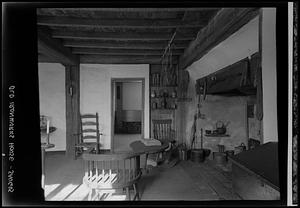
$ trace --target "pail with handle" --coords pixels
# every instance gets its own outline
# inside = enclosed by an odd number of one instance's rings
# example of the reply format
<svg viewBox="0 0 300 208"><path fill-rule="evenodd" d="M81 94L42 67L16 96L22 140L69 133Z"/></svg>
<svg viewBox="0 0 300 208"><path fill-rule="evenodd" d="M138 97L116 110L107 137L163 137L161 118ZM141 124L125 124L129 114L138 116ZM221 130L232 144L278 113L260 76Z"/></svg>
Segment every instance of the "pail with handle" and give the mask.
<svg viewBox="0 0 300 208"><path fill-rule="evenodd" d="M205 154L203 149L195 149L191 150L191 161L199 163L204 162L205 158L205 157L204 153Z"/></svg>

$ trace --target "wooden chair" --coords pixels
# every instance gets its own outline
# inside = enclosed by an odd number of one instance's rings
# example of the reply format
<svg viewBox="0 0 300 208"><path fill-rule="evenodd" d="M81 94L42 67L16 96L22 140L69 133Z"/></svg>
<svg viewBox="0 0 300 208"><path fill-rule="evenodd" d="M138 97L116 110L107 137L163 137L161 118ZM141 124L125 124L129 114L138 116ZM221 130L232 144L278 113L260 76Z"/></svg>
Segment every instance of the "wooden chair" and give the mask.
<svg viewBox="0 0 300 208"><path fill-rule="evenodd" d="M141 176L140 163L140 154L136 153L130 153L108 154L98 154L84 153L83 158L85 162L85 174L83 178L83 182L89 189L88 200L106 200L106 194L111 195L114 191L119 190L124 191L126 188L126 199L131 201L130 192L130 188L133 188L134 192L133 200L140 199L137 183Z"/></svg>
<svg viewBox="0 0 300 208"><path fill-rule="evenodd" d="M175 132L172 128L172 120L170 119L165 119L163 120L152 120L153 126L153 128L154 138L161 141L166 141L171 143L175 143Z"/></svg>
<svg viewBox="0 0 300 208"><path fill-rule="evenodd" d="M170 119L164 119L160 120L152 120L153 126L153 132L154 138L163 142L167 142L169 143L169 147L168 148L164 150L164 153L168 152L169 153L167 157L165 154L165 158L169 158L170 156L170 149L171 151L173 147L176 142L175 137L175 132L172 128L172 120ZM159 161L159 157L162 158L163 154L159 153L160 154L156 154L156 158L155 159L157 163Z"/></svg>
<svg viewBox="0 0 300 208"><path fill-rule="evenodd" d="M80 133L76 135L81 135L79 136L79 140L75 145L75 150L76 156L77 156L83 153L83 151L88 149L92 147L98 154L100 151L100 135L102 135L99 130L99 120L98 113L94 114L81 114L80 117Z"/></svg>

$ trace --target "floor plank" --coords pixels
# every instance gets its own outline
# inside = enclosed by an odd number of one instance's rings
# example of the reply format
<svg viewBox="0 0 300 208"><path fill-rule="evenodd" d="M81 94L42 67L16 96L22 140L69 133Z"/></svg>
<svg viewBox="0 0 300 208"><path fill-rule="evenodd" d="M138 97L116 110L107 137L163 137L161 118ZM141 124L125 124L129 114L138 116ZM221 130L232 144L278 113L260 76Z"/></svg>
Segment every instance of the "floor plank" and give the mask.
<svg viewBox="0 0 300 208"><path fill-rule="evenodd" d="M220 168L216 168L213 163L206 162L202 163L196 163L189 161L180 161L178 164L171 168L159 167L154 167L146 174L142 175L139 185L141 200L168 200L201 201L230 200L238 200L239 198L232 192L231 185L231 180L227 172L225 175ZM80 157L76 160L65 157L64 154L58 154L52 153L50 154L46 154L46 165L45 192L46 200L53 201L83 201L87 200L88 192L89 191L86 186L82 183L82 178L84 174L83 161ZM119 193L115 193L104 199L107 200L124 200L125 194Z"/></svg>

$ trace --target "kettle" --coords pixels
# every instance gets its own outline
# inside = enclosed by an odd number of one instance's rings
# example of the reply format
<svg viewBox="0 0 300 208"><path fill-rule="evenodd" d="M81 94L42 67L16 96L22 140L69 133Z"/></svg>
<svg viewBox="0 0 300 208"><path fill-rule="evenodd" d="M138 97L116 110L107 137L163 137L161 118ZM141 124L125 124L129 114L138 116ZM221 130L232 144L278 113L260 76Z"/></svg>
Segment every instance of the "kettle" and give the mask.
<svg viewBox="0 0 300 208"><path fill-rule="evenodd" d="M225 134L226 132L226 128L229 123L229 121L225 126L224 123L222 121L218 121L216 124L216 130L218 134Z"/></svg>

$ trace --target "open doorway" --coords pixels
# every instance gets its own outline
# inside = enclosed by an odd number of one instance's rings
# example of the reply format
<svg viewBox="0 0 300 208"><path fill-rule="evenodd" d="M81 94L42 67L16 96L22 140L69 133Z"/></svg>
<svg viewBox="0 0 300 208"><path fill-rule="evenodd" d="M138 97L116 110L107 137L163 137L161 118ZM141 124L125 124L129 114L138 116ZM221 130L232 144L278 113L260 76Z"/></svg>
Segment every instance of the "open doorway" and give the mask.
<svg viewBox="0 0 300 208"><path fill-rule="evenodd" d="M144 78L130 78L122 79L116 78L112 80L112 141L111 143L112 151L126 151L130 150L130 143L134 141L139 140L144 136Z"/></svg>

